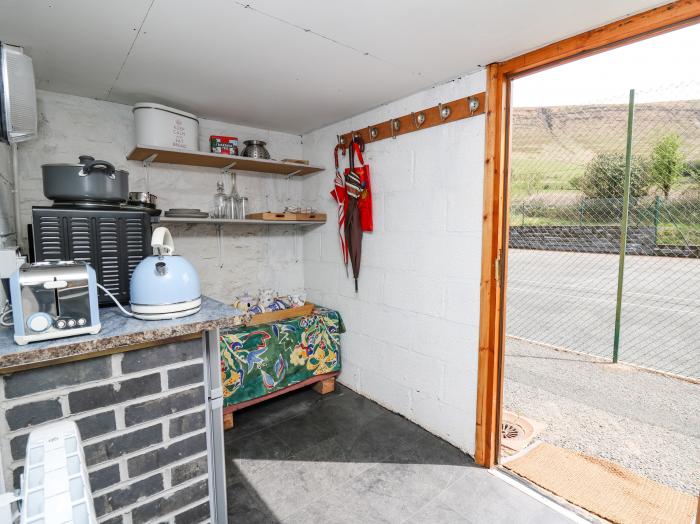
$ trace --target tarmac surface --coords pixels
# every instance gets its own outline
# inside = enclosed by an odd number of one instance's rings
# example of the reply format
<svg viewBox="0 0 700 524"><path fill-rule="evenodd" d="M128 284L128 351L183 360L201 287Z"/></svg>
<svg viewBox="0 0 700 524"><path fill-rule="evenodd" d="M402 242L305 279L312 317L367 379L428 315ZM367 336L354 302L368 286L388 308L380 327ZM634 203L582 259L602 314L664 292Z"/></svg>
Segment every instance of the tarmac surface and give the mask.
<svg viewBox="0 0 700 524"><path fill-rule="evenodd" d="M612 359L618 267L618 255L509 249L506 327L507 334L542 343ZM700 259L627 255L625 264L619 357L621 361L700 380Z"/></svg>

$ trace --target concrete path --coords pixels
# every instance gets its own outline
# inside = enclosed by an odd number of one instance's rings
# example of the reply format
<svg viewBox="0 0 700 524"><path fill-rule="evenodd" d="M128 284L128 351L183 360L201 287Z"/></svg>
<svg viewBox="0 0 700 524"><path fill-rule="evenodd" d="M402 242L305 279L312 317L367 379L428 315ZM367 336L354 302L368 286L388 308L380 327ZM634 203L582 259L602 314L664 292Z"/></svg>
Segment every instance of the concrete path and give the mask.
<svg viewBox="0 0 700 524"><path fill-rule="evenodd" d="M538 438L555 445L611 460L647 477L696 496L700 490L700 385L619 364L603 363L587 357L560 351L509 338L506 345L504 408L546 424L546 428Z"/></svg>
<svg viewBox="0 0 700 524"><path fill-rule="evenodd" d="M612 357L618 263L618 255L510 249L509 254L507 310L507 333L511 335L608 358ZM636 256L626 256L621 332L620 361L700 379L700 259Z"/></svg>

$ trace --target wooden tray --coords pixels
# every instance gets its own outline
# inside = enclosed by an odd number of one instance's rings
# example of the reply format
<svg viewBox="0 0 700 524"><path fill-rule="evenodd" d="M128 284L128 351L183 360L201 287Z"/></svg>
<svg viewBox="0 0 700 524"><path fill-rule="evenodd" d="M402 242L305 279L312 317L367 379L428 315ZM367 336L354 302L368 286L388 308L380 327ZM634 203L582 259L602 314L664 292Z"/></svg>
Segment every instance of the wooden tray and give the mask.
<svg viewBox="0 0 700 524"><path fill-rule="evenodd" d="M314 304L307 302L303 306L299 307L276 311L262 313L254 315L250 321L246 325L250 326L282 320L295 317L309 315L314 309Z"/></svg>
<svg viewBox="0 0 700 524"><path fill-rule="evenodd" d="M327 218L326 213L295 213L283 212L279 213L267 212L255 213L245 215L247 219L277 221L300 221L321 222L325 222Z"/></svg>

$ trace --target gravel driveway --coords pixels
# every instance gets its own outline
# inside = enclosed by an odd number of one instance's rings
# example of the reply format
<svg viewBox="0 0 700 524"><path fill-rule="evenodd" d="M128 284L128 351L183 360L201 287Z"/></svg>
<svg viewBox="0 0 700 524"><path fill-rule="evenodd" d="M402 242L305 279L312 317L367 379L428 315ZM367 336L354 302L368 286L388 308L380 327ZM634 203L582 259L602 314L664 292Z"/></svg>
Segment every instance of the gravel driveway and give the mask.
<svg viewBox="0 0 700 524"><path fill-rule="evenodd" d="M604 363L588 357L552 349L509 337L506 346L504 408L547 425L538 438L556 445L614 461L649 478L694 495L700 490L700 385L620 364Z"/></svg>

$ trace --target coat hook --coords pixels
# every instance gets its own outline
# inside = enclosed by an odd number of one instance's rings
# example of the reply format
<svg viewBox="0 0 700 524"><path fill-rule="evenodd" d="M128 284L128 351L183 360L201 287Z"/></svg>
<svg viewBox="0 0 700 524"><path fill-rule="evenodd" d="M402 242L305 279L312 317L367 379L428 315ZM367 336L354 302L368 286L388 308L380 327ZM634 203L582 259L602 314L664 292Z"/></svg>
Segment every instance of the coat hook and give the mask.
<svg viewBox="0 0 700 524"><path fill-rule="evenodd" d="M396 134L400 129L400 121L396 119L391 119L391 123L390 123L392 134L392 138L396 139Z"/></svg>
<svg viewBox="0 0 700 524"><path fill-rule="evenodd" d="M469 109L472 114L479 108L479 100L475 97L470 97L469 100Z"/></svg>
<svg viewBox="0 0 700 524"><path fill-rule="evenodd" d="M414 125L416 129L418 129L422 126L425 121L425 113L421 111L417 115L413 112L411 113L413 120Z"/></svg>
<svg viewBox="0 0 700 524"><path fill-rule="evenodd" d="M371 141L372 141L377 138L379 132L377 127L373 127L369 128L368 126L368 132L370 140Z"/></svg>
<svg viewBox="0 0 700 524"><path fill-rule="evenodd" d="M441 102L438 105L439 114L442 121L445 121L450 116L451 112L451 108L448 106L443 106Z"/></svg>

